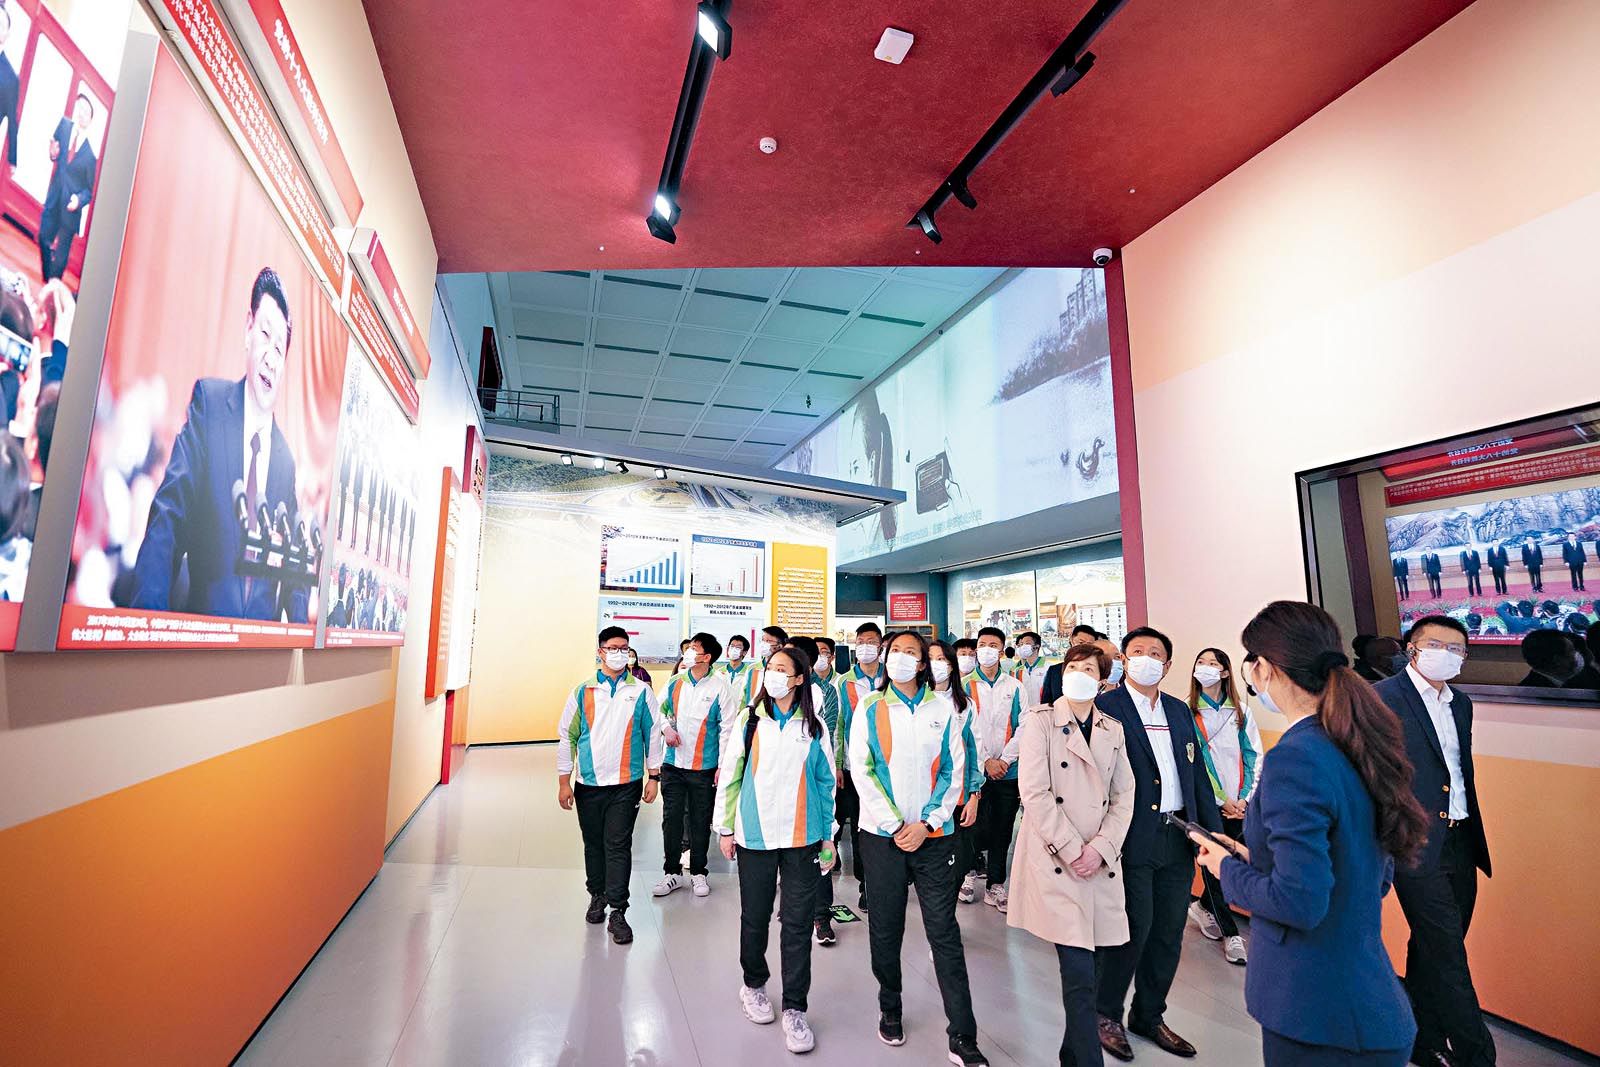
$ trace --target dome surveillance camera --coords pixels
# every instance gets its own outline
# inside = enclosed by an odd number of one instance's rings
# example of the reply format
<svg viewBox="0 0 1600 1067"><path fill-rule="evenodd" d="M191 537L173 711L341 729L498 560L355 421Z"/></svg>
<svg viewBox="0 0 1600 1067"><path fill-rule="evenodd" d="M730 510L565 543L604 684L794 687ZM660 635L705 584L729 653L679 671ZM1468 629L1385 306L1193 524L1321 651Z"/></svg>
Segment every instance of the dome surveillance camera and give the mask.
<svg viewBox="0 0 1600 1067"><path fill-rule="evenodd" d="M1098 266L1105 267L1114 257L1114 250L1108 247L1099 247L1093 251L1093 262Z"/></svg>

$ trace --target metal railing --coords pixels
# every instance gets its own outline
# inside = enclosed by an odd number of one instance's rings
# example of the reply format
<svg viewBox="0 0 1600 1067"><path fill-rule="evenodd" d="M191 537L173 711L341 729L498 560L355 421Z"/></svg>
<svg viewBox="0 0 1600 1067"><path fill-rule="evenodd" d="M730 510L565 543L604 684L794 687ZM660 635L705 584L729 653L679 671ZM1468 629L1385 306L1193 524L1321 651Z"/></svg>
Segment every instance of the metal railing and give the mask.
<svg viewBox="0 0 1600 1067"><path fill-rule="evenodd" d="M560 394L532 390L479 388L478 393L480 403L486 419L553 432L560 432Z"/></svg>

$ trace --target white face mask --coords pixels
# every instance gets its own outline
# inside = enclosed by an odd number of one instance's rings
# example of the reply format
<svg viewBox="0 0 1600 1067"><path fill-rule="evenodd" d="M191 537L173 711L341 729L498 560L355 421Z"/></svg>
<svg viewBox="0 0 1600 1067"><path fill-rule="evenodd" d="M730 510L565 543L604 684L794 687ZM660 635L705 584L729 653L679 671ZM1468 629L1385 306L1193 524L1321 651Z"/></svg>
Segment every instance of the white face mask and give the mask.
<svg viewBox="0 0 1600 1067"><path fill-rule="evenodd" d="M1151 686L1157 684L1163 677L1165 665L1162 661L1150 656L1136 656L1130 658L1126 669L1128 677L1138 684L1144 686Z"/></svg>
<svg viewBox="0 0 1600 1067"><path fill-rule="evenodd" d="M951 666L949 662L944 660L930 662L930 669L934 680L936 684L943 684L949 679L951 672Z"/></svg>
<svg viewBox="0 0 1600 1067"><path fill-rule="evenodd" d="M1018 656L1023 659L1031 659L1037 649L1032 643L1019 645L1017 649Z"/></svg>
<svg viewBox="0 0 1600 1067"><path fill-rule="evenodd" d="M1001 658L1001 650L988 646L982 646L977 649L977 662L985 668L991 668L998 664Z"/></svg>
<svg viewBox="0 0 1600 1067"><path fill-rule="evenodd" d="M1123 679L1124 669L1123 663L1119 660L1113 660L1111 671L1108 677L1108 682L1114 685L1118 683Z"/></svg>
<svg viewBox="0 0 1600 1067"><path fill-rule="evenodd" d="M975 669L977 661L975 656L967 654L962 654L958 656L958 666L960 671L963 675L971 673Z"/></svg>
<svg viewBox="0 0 1600 1067"><path fill-rule="evenodd" d="M832 657L826 654L820 654L817 659L815 666L816 671L820 673L826 673L832 668Z"/></svg>
<svg viewBox="0 0 1600 1067"><path fill-rule="evenodd" d="M628 666L629 654L626 650L610 649L603 652L604 661L607 667L613 671L622 670Z"/></svg>
<svg viewBox="0 0 1600 1067"><path fill-rule="evenodd" d="M1448 682L1458 676L1464 663L1463 657L1447 649L1418 649L1416 656L1416 665L1419 672L1427 679L1437 682Z"/></svg>
<svg viewBox="0 0 1600 1067"><path fill-rule="evenodd" d="M880 654L880 647L877 645L869 645L863 644L856 647L856 658L863 664L873 664L878 661Z"/></svg>
<svg viewBox="0 0 1600 1067"><path fill-rule="evenodd" d="M770 657L777 648L776 643L770 640L762 640L758 645L763 662Z"/></svg>
<svg viewBox="0 0 1600 1067"><path fill-rule="evenodd" d="M1062 693L1068 700L1080 702L1092 699L1098 694L1100 686L1098 681L1084 671L1066 671L1062 680Z"/></svg>
<svg viewBox="0 0 1600 1067"><path fill-rule="evenodd" d="M1282 715L1282 711L1274 701L1265 687L1260 684L1259 680L1253 678L1250 683L1256 692L1256 699L1262 708L1271 713Z"/></svg>
<svg viewBox="0 0 1600 1067"><path fill-rule="evenodd" d="M916 657L910 653L898 652L891 652L887 659L887 672L892 681L904 683L914 679L918 672L918 662Z"/></svg>
<svg viewBox="0 0 1600 1067"><path fill-rule="evenodd" d="M1196 681L1203 687L1209 687L1215 685L1221 681L1222 673L1220 668L1209 665L1200 665L1195 667L1193 674Z"/></svg>
<svg viewBox="0 0 1600 1067"><path fill-rule="evenodd" d="M744 658L745 652L743 648L737 647L730 647L728 651L728 658L731 663L738 663Z"/></svg>
<svg viewBox="0 0 1600 1067"><path fill-rule="evenodd" d="M768 670L763 677L763 686L768 695L776 700L785 697L793 687L791 677Z"/></svg>
<svg viewBox="0 0 1600 1067"><path fill-rule="evenodd" d="M680 666L683 671L690 671L696 667L698 660L698 655L690 650L684 653L680 662Z"/></svg>

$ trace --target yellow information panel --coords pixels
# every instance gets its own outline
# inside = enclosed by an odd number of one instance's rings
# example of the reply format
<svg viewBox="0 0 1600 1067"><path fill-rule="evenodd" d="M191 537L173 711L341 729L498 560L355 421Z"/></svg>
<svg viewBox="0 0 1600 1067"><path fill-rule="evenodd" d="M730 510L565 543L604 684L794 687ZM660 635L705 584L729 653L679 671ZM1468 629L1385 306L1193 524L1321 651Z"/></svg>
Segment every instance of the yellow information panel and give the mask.
<svg viewBox="0 0 1600 1067"><path fill-rule="evenodd" d="M774 542L771 553L772 622L792 634L818 635L827 633L827 596L828 564L826 548L814 546Z"/></svg>

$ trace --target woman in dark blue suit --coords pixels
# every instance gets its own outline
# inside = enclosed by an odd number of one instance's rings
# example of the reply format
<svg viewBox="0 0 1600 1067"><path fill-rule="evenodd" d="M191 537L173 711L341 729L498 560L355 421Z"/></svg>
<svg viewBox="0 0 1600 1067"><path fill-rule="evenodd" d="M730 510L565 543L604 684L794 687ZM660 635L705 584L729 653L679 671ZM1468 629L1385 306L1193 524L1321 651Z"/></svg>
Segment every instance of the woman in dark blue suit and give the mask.
<svg viewBox="0 0 1600 1067"><path fill-rule="evenodd" d="M1201 864L1220 879L1226 900L1251 912L1252 956L1246 978L1246 1007L1262 1027L1266 1067L1342 1065L1401 1067L1408 1061L1416 1029L1409 1003L1381 941L1381 900L1390 887L1395 862L1411 863L1426 838L1427 820L1410 789L1411 772L1398 719L1348 665L1338 627L1327 613L1310 604L1281 601L1264 608L1242 632L1248 675L1260 705L1285 716L1291 725L1265 757L1259 785L1246 811L1244 860L1198 838Z"/></svg>

